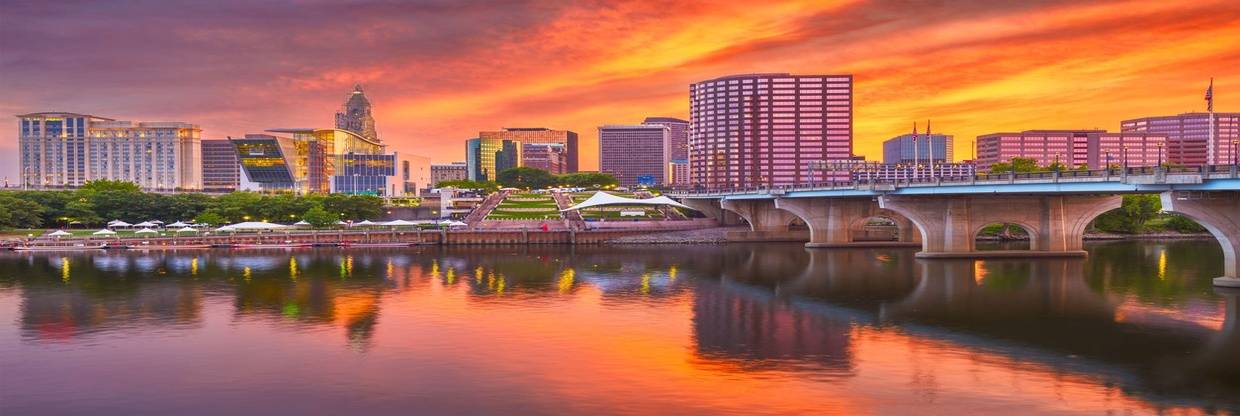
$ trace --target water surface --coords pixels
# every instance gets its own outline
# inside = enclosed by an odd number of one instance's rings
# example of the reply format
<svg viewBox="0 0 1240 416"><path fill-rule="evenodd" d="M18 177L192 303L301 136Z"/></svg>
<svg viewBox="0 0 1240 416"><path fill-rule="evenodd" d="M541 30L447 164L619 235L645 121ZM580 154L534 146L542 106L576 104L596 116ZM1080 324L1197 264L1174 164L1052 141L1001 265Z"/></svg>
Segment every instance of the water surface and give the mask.
<svg viewBox="0 0 1240 416"><path fill-rule="evenodd" d="M224 251L0 254L0 414L66 414L795 414L799 413L914 414L1236 412L1240 407L1240 337L1237 293L1213 288L1209 280L1222 272L1221 250L1214 241L1093 243L1088 260L917 260L910 249L817 250L782 244L701 246L441 248L358 250Z"/></svg>

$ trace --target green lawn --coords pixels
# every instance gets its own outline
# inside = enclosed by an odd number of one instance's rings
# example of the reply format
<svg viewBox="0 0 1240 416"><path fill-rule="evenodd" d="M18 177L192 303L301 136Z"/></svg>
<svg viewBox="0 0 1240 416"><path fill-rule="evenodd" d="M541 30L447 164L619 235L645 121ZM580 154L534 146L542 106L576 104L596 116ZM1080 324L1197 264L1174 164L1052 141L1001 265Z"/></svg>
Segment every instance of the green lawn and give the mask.
<svg viewBox="0 0 1240 416"><path fill-rule="evenodd" d="M554 199L551 195L543 194L511 194L487 215L486 219L491 220L539 220L560 219L561 215Z"/></svg>

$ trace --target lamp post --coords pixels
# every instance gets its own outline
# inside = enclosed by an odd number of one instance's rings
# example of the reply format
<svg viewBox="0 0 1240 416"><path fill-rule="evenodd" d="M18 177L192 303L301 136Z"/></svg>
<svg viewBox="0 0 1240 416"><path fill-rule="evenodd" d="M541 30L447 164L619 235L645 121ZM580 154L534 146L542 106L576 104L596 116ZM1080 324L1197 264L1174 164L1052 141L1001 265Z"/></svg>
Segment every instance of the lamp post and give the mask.
<svg viewBox="0 0 1240 416"><path fill-rule="evenodd" d="M1240 155L1237 155L1237 150L1240 149L1240 139L1234 139L1231 141L1232 147L1232 151L1231 153L1233 161L1233 165L1240 165Z"/></svg>
<svg viewBox="0 0 1240 416"><path fill-rule="evenodd" d="M1121 146L1121 155L1123 167L1126 172L1128 165L1127 150L1127 146L1125 146L1127 145Z"/></svg>
<svg viewBox="0 0 1240 416"><path fill-rule="evenodd" d="M1111 156L1108 150L1105 154L1105 163L1104 168L1106 171L1108 176L1110 173L1110 166Z"/></svg>
<svg viewBox="0 0 1240 416"><path fill-rule="evenodd" d="M1158 151L1158 162L1157 166L1162 169L1163 161L1163 148L1164 144L1162 142L1158 142L1160 143L1157 143Z"/></svg>

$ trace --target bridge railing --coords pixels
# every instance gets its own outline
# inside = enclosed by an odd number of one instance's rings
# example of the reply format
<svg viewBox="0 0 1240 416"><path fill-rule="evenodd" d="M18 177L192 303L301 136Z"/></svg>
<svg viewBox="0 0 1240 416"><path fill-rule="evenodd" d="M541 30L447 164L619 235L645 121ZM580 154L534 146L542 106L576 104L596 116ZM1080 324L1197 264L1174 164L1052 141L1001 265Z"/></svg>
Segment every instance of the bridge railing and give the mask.
<svg viewBox="0 0 1240 416"><path fill-rule="evenodd" d="M724 187L709 189L699 189L671 192L672 196L710 196L751 193L776 193L803 190L871 190L884 185L893 188L973 184L1063 182L1123 182L1129 177L1140 176L1175 175L1201 175L1203 179L1240 178L1240 166L1230 164L1225 165L1145 167L1135 167L1088 170L1075 170L1017 173L983 173L971 175L958 175L938 177L924 177L891 179L869 178L859 178L849 181L832 181L768 186Z"/></svg>

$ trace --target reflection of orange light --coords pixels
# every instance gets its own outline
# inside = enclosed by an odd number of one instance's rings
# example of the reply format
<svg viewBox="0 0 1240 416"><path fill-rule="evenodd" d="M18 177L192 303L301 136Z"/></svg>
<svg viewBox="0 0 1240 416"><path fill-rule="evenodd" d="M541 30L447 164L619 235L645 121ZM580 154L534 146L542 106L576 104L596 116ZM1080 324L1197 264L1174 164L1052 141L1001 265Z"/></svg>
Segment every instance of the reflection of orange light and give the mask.
<svg viewBox="0 0 1240 416"><path fill-rule="evenodd" d="M571 289L575 279L575 270L571 268L568 268L561 272L560 277L558 283L558 287L559 293L568 293L570 289Z"/></svg>
<svg viewBox="0 0 1240 416"><path fill-rule="evenodd" d="M988 274L988 270L986 269L984 261L976 260L974 263L974 273L975 283L980 284L986 278Z"/></svg>
<svg viewBox="0 0 1240 416"><path fill-rule="evenodd" d="M1160 249L1159 252L1157 271L1159 279L1166 279L1166 274L1167 258L1165 249Z"/></svg>

